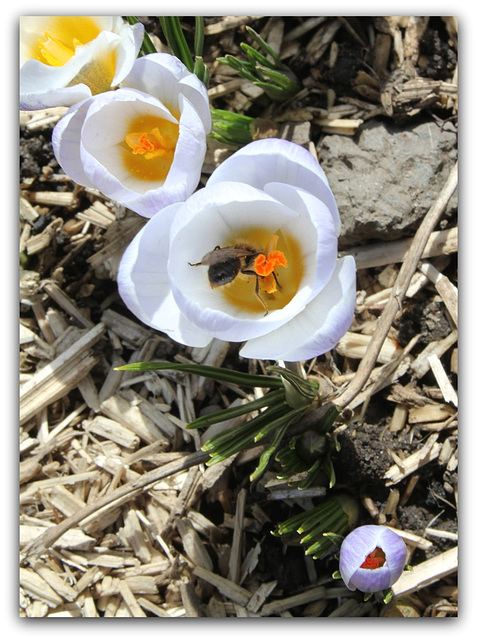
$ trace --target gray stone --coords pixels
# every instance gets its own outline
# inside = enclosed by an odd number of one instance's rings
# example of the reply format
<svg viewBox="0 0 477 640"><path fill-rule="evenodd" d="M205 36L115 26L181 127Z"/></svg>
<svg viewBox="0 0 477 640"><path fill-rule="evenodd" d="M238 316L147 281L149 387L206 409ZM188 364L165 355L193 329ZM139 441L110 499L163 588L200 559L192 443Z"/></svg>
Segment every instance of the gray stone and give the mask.
<svg viewBox="0 0 477 640"><path fill-rule="evenodd" d="M454 126L447 123L443 128L433 121L414 125L397 126L392 123L374 122L365 123L355 138L339 135L328 135L323 138L320 150L320 161L326 173L337 202L342 221L340 244L342 248L365 243L371 240L394 240L413 235L420 222L433 203L445 182L457 158L457 136ZM457 195L455 192L445 212L448 216L457 209Z"/></svg>

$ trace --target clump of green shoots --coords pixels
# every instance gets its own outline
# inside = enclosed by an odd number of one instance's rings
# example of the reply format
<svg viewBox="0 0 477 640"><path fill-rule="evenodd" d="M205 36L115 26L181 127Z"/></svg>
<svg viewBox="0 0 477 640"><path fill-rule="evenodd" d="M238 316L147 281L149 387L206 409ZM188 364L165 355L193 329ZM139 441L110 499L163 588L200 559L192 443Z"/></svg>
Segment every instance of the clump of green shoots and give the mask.
<svg viewBox="0 0 477 640"><path fill-rule="evenodd" d="M249 417L243 424L221 431L206 441L201 449L209 453L210 457L206 464L210 466L260 443L265 445L257 466L250 477L251 481L257 480L276 457L278 450L284 478L296 470L292 458L296 452L303 456L306 448L310 444L309 456L303 458L304 466L299 469L309 475L309 479L305 480L305 486L310 485L318 471L323 469L333 484L334 478L333 468L329 456L335 444L328 432L339 411L336 407L320 407L321 403L318 384L301 376L290 369L278 366L269 366L269 371L280 375L254 375L226 369L193 364L158 362L145 362L120 366L117 370L153 371L173 369L251 388L267 388L266 392L259 398L209 414L199 417L188 424L187 429L205 428L241 416ZM319 407L323 412L323 418L317 422L316 430L319 435L324 437L321 448L313 450L306 433L300 438L288 437L287 432L292 426L299 425L301 418L311 410Z"/></svg>
<svg viewBox="0 0 477 640"><path fill-rule="evenodd" d="M253 82L256 86L261 87L270 98L277 101L285 101L290 99L300 91L301 87L295 75L280 59L274 50L252 28L247 26L247 32L259 47L260 51L247 43L240 43L241 48L247 54L247 60L241 60L231 55L218 58L219 62L226 64L237 71L240 76Z"/></svg>
<svg viewBox="0 0 477 640"><path fill-rule="evenodd" d="M282 523L278 527L272 534L278 536L301 535L300 544L306 546L306 555L310 555L315 559L321 558L335 548L339 548L346 533L353 528L358 518L358 506L355 500L346 494L338 494L323 501L316 507L293 516Z"/></svg>

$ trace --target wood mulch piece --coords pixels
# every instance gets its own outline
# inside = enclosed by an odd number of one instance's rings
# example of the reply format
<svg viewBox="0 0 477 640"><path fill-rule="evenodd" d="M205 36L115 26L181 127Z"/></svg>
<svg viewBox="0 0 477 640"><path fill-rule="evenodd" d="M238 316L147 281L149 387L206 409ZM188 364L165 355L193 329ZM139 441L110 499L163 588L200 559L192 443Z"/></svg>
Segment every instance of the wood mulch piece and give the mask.
<svg viewBox="0 0 477 640"><path fill-rule="evenodd" d="M405 573L392 588L396 597L388 607L351 592L330 576L338 566L332 555L314 562L294 540L281 541L269 534L277 524L328 491L326 484L314 486L306 498L277 481L272 467L254 487L248 479L261 451L260 446L208 468L201 447L210 434L187 431L187 424L198 415L259 396L237 388L173 371L136 373L113 370L121 364L155 359L199 363L264 373L266 363L241 359L236 345L215 341L206 349L186 349L134 319L118 297L115 279L123 250L146 221L91 189L80 188L59 170L50 147L51 130L66 109L20 113L21 140L25 150L40 141L42 154L22 154L20 197L20 251L23 261L20 276L20 617L373 617L377 616L450 617L457 615L457 358L458 312L456 281L457 226L439 230L435 225L458 177L450 175L436 204L413 238L356 247L345 252L354 255L358 266L358 290L355 320L334 351L304 364L307 375L319 381L324 394L346 405L336 432L348 457L336 460L339 489L352 493L362 504L362 521L392 525L405 539L414 571ZM275 18L246 17L214 17L206 20L206 60L212 73L209 89L212 105L263 118L265 135L288 137L318 155L321 134L354 135L364 121L379 117L407 118L438 108L457 116L457 67L449 74L441 70L457 46L457 20L440 18L450 46L422 53L428 18ZM246 37L243 25L254 26L288 65L300 71L304 91L288 104L271 104L260 89L214 59L223 54L241 55L238 43ZM233 150L217 143L210 146L201 183ZM366 65L344 71L342 51L367 50ZM154 19L143 20L154 37Z"/></svg>

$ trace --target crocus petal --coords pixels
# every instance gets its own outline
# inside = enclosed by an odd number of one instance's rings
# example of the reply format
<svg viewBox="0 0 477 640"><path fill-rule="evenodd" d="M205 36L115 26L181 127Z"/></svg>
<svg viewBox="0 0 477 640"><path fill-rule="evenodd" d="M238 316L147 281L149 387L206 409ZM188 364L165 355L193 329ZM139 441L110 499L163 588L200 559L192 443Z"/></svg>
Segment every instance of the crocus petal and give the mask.
<svg viewBox="0 0 477 640"><path fill-rule="evenodd" d="M106 91L118 85L127 74L133 65L142 42L144 27L139 23L133 26L127 24L119 17L107 17L37 16L20 18L20 58L21 62L20 79L20 107L24 109L35 109L58 106L70 106L92 95ZM38 43L46 40L51 36L69 41L68 45L71 49L71 56L66 62L48 63L41 56ZM83 44L72 44L76 40Z"/></svg>
<svg viewBox="0 0 477 640"><path fill-rule="evenodd" d="M136 62L138 54L142 44L144 35L144 26L139 22L131 26L119 19L120 25L116 28L122 39L120 44L116 49L116 64L115 75L113 79L112 86L119 86L134 66ZM112 19L118 20L118 15Z"/></svg>
<svg viewBox="0 0 477 640"><path fill-rule="evenodd" d="M92 41L91 33L98 35L104 31L118 33L123 26L127 26L119 16L43 16L38 15L34 16L20 16L20 64L23 64L32 57L32 52L38 48L39 40L45 40L45 33L57 34L58 29L69 29L68 37L74 37L82 42Z"/></svg>
<svg viewBox="0 0 477 640"><path fill-rule="evenodd" d="M23 110L37 110L56 107L67 107L75 104L91 96L91 91L88 86L82 83L77 84L71 87L56 87L52 86L57 80L56 76L50 77L50 70L46 71L41 67L39 62L33 60L25 64L25 68L22 72L22 92L19 103L19 108ZM39 88L36 86L38 78L41 78L41 84ZM47 90L43 88L48 85L52 87Z"/></svg>
<svg viewBox="0 0 477 640"><path fill-rule="evenodd" d="M315 262L315 277L313 285L310 291L310 299L314 298L324 287L330 279L334 271L336 263L338 242L332 213L326 205L315 196L310 193L287 184L271 182L265 186L264 191L268 193L291 209L299 214L294 222L294 227L297 231L297 236L304 237L304 232L298 233L298 226L303 220L310 219L315 227L316 245L314 258Z"/></svg>
<svg viewBox="0 0 477 640"><path fill-rule="evenodd" d="M255 141L240 149L221 164L210 177L208 184L214 184L221 181L234 181L246 183L263 190L268 182L279 182L300 188L314 195L328 207L334 219L336 235L339 235L341 224L338 211L334 197L329 187L328 181L324 172L311 153L300 146L286 140L269 138Z"/></svg>
<svg viewBox="0 0 477 640"><path fill-rule="evenodd" d="M181 100L181 116L179 122L179 136L173 162L164 184L160 198L159 205L163 201L167 203L186 199L195 189L200 179L202 167L202 162L206 152L206 133L202 120L195 107L184 96ZM156 212L158 208L157 203L151 203L150 208L155 208Z"/></svg>
<svg viewBox="0 0 477 640"><path fill-rule="evenodd" d="M354 530L346 537L341 546L339 567L341 576L347 587L353 591L357 589L366 593L371 593L387 589L398 579L404 568L406 561L406 546L401 537L389 528L375 525L364 525ZM361 567L365 560L378 546L385 554L385 562L382 567L371 569Z"/></svg>
<svg viewBox="0 0 477 640"><path fill-rule="evenodd" d="M89 100L84 100L71 107L55 126L52 135L52 145L57 160L64 172L80 185L88 187L94 186L85 172L81 156L81 146L79 142L81 137L81 132L84 120L90 105Z"/></svg>
<svg viewBox="0 0 477 640"><path fill-rule="evenodd" d="M181 207L181 202L168 206L161 212L161 216L152 218L135 237L124 253L119 268L117 279L119 293L130 311L146 324L164 332L179 343L200 347L206 346L212 338L211 336L190 323L182 313L175 302L169 282L167 264L169 251L168 240L168 232L173 219Z"/></svg>
<svg viewBox="0 0 477 640"><path fill-rule="evenodd" d="M193 74L189 74L189 75L181 79L180 84L181 91L180 100L186 99L193 104L195 109L200 117L202 121L204 129L207 134L211 132L212 122L207 90L204 84Z"/></svg>
<svg viewBox="0 0 477 640"><path fill-rule="evenodd" d="M195 74L191 74L179 59L166 53L156 53L139 58L128 75L124 80L121 86L134 88L159 98L172 111L182 110L180 102L184 97L192 104L202 121L205 132L209 134L211 127L211 117L207 90L204 84L199 80Z"/></svg>
<svg viewBox="0 0 477 640"><path fill-rule="evenodd" d="M323 354L334 347L350 326L353 318L355 303L355 287L356 271L354 259L349 255L337 262L333 275L324 289L308 304L304 310L285 325L261 337L248 341L240 351L241 356L260 359L278 359L286 361L294 361L305 360Z"/></svg>

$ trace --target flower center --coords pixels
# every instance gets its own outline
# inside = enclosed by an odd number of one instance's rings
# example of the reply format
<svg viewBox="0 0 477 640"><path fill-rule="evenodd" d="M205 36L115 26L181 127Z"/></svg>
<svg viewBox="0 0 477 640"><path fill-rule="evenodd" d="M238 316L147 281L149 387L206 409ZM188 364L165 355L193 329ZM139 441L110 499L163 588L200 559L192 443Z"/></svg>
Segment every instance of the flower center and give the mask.
<svg viewBox="0 0 477 640"><path fill-rule="evenodd" d="M359 566L362 568L373 570L377 569L383 566L386 560L386 556L382 549L377 546L365 559L363 563Z"/></svg>
<svg viewBox="0 0 477 640"><path fill-rule="evenodd" d="M292 300L299 288L304 272L303 262L300 247L294 237L279 230L273 233L263 228L247 228L228 242L228 246L234 246L237 242L255 249L259 255L254 259L253 263L242 269L240 276L227 285L218 288L230 303L239 310L246 311L263 315L265 306L267 311L281 309ZM281 250L276 249L279 245Z"/></svg>
<svg viewBox="0 0 477 640"><path fill-rule="evenodd" d="M43 37L38 39L36 46L33 47L32 57L50 66L63 66L75 53L77 46L88 43L96 38L100 32L98 26L94 20L89 17L82 16L59 16L53 18L49 26L48 31L45 30Z"/></svg>
<svg viewBox="0 0 477 640"><path fill-rule="evenodd" d="M166 178L172 164L179 133L179 125L159 117L148 115L140 115L130 121L127 134L124 139L125 143L123 147L123 161L126 168L135 178L146 181L163 182Z"/></svg>

